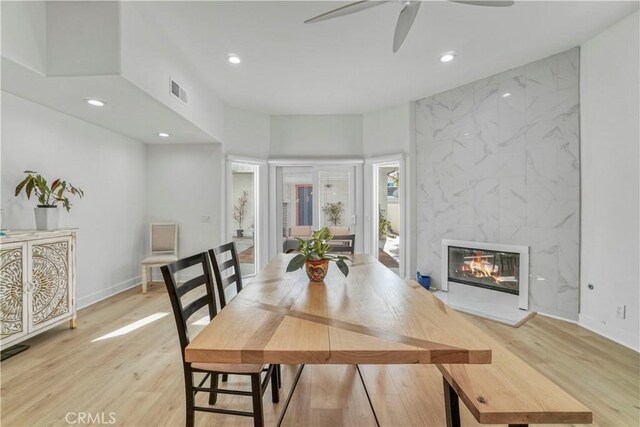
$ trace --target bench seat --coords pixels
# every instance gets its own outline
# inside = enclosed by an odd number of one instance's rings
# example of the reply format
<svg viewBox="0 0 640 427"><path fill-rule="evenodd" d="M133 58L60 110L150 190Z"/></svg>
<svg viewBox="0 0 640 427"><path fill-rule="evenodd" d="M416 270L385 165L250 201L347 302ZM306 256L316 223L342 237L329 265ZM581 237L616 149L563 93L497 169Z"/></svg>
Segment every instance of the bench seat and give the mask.
<svg viewBox="0 0 640 427"><path fill-rule="evenodd" d="M539 424L592 424L592 412L582 404L545 376L503 346L479 328L469 325L476 329L477 337L491 342L492 356L492 363L484 365L436 365L443 376L448 426L459 426L458 396L480 424L501 424L516 425ZM421 288L417 282L410 280L409 285L415 288Z"/></svg>

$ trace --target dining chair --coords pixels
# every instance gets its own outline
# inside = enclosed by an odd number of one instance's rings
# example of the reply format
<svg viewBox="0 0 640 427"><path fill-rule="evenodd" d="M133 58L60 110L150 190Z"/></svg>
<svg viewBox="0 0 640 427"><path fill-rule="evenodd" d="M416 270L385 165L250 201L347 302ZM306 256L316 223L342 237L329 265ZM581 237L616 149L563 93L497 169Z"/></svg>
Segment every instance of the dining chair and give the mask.
<svg viewBox="0 0 640 427"><path fill-rule="evenodd" d="M270 381L272 390L272 402L279 403L279 392L276 377L275 365L264 366L260 364L230 364L190 363L185 360L185 349L190 341L188 325L189 319L195 314L206 308L210 319L213 320L217 313L214 292L213 282L207 254L203 252L161 267L163 276L171 302L179 337L183 364L186 404L186 426L190 427L194 425L196 411L217 413L253 417L254 426L263 426L264 422L262 401L262 397ZM253 412L217 408L210 406L196 406L195 399L198 392L209 392L209 405L215 405L219 393L246 396L251 396L253 401ZM249 376L251 380L251 391L224 389L218 388L218 377L223 374L229 374ZM191 274L196 273L195 277L180 283L177 278L178 273L188 269ZM196 374L205 374L197 386L194 381ZM263 372L266 373L264 379L260 378ZM210 387L204 385L209 379Z"/></svg>
<svg viewBox="0 0 640 427"><path fill-rule="evenodd" d="M349 235L337 236L333 236L332 240L328 242L331 246L330 253L347 253L354 254L355 244L355 234L351 234Z"/></svg>
<svg viewBox="0 0 640 427"><path fill-rule="evenodd" d="M241 271L235 242L230 242L208 250L208 253L214 272L220 309L224 308L227 303L227 299L228 289L234 285L236 294L240 292L243 288ZM281 388L281 370L280 365L276 365L276 376L278 387ZM225 373L222 378L223 383L227 381L228 377ZM228 273L232 268L232 272L224 277L223 274Z"/></svg>
<svg viewBox="0 0 640 427"><path fill-rule="evenodd" d="M147 293L147 283L151 278L152 268L156 267L160 267L178 260L177 245L177 239L178 225L175 223L152 223L150 226L150 255L141 261L141 271L142 293Z"/></svg>
<svg viewBox="0 0 640 427"><path fill-rule="evenodd" d="M237 295L243 288L242 279L242 274L240 268L236 247L234 242L230 242L209 250L208 252L213 268L218 293L219 303L221 309L225 307L227 302L227 290L231 286L235 284L235 291ZM222 275L226 273L230 273L224 277Z"/></svg>

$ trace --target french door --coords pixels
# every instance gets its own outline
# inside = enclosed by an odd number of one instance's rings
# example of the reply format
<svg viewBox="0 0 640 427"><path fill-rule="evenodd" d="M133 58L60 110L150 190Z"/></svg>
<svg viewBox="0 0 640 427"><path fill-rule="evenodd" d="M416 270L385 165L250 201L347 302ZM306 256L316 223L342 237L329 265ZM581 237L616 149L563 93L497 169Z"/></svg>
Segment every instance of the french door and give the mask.
<svg viewBox="0 0 640 427"><path fill-rule="evenodd" d="M275 161L270 163L270 200L275 200L275 205L271 206L270 256L297 247L296 237L305 238L314 230L324 227L333 227L342 234L356 234L356 250L362 250L363 227L358 218L362 218L362 191L358 191L358 186L362 187L362 162L357 161L341 163L303 161L282 163Z"/></svg>

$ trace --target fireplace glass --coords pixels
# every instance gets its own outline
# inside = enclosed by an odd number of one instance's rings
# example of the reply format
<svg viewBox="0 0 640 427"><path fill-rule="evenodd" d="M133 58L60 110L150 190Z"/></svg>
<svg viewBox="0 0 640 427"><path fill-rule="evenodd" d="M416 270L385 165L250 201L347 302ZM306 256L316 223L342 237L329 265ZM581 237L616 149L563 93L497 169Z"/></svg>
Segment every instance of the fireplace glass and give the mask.
<svg viewBox="0 0 640 427"><path fill-rule="evenodd" d="M449 268L448 275L449 281L515 294L519 294L519 269L520 255L516 253L449 246L448 251L448 264Z"/></svg>

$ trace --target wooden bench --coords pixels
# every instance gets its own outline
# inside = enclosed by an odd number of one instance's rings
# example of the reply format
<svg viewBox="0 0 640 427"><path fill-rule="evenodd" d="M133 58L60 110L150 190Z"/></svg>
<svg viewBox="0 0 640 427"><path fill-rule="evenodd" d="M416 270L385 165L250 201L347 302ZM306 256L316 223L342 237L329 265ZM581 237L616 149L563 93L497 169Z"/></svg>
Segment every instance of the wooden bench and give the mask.
<svg viewBox="0 0 640 427"><path fill-rule="evenodd" d="M525 426L529 424L592 424L592 412L545 376L508 350L480 329L470 324L476 331L477 337L491 342L492 356L492 363L487 365L437 365L443 377L446 418L448 427L460 426L459 400L461 400L480 424L507 424L511 426ZM415 288L421 286L413 280L408 284Z"/></svg>

